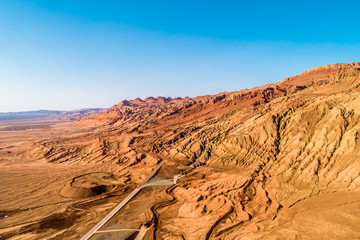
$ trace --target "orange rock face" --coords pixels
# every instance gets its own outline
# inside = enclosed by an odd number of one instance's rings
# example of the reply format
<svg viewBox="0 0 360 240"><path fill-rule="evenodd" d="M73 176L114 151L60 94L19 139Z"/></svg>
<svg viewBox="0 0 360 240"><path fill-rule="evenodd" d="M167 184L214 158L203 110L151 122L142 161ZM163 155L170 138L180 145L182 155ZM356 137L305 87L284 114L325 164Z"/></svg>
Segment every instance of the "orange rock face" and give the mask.
<svg viewBox="0 0 360 240"><path fill-rule="evenodd" d="M287 78L277 83L251 89L194 98L152 98L124 101L104 111L84 118L73 125L80 129L77 134L33 142L32 159L45 159L53 164L84 165L111 165L113 174L123 182L140 183L161 160L165 165L162 174L172 177L178 174L184 174L178 184L164 193L170 200L156 208L157 222L153 223L145 239L356 239L360 234L360 149L359 139L360 123L360 63L328 65L309 70L297 76Z"/></svg>

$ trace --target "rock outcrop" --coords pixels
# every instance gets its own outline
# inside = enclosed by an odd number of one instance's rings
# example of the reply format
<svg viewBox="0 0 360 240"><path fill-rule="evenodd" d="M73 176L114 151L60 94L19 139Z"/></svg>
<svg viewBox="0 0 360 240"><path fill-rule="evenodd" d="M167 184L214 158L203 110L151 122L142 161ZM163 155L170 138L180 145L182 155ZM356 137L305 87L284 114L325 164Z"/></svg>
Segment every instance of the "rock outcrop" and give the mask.
<svg viewBox="0 0 360 240"><path fill-rule="evenodd" d="M160 160L185 174L177 187L166 193L175 199L158 211L160 220L152 230L156 239L275 239L321 238L350 239L360 235L359 229L355 227L360 221L358 212L350 209L360 209L360 146L359 142L360 122L360 63L328 65L312 69L274 84L247 90L193 98L176 99L166 98L152 98L124 101L103 112L83 118L79 123L83 125L98 123L102 125L85 134L69 138L52 139L34 143L33 157L43 157L54 163L83 164L112 164L118 166L116 174L127 177L135 182L140 182Z"/></svg>

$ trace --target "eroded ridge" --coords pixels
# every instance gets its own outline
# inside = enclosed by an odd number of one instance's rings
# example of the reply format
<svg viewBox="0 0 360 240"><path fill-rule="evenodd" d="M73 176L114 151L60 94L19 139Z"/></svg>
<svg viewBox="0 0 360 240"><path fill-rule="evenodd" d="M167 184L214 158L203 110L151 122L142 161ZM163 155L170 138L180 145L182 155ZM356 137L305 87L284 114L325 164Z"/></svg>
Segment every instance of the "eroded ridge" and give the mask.
<svg viewBox="0 0 360 240"><path fill-rule="evenodd" d="M153 98L124 101L103 112L84 118L75 124L77 130L70 134L29 142L31 149L25 153L33 160L43 159L55 166L92 166L112 175L117 182L113 185L140 184L162 160L164 167L162 174L170 179L177 175L183 175L176 185L159 193L162 199L153 203L146 213L147 218L142 222L149 228L144 239L241 239L245 237L252 239L269 239L273 238L292 239L306 238L351 239L360 236L358 227L360 212L360 160L359 134L360 128L360 67L358 63L323 66L263 87L194 98ZM330 229L344 229L334 232Z"/></svg>

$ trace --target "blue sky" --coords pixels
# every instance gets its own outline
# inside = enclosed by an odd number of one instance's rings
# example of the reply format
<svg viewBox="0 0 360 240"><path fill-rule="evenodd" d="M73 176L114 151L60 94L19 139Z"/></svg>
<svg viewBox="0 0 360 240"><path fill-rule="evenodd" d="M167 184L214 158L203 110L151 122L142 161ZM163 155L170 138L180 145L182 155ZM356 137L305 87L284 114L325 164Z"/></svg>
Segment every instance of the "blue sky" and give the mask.
<svg viewBox="0 0 360 240"><path fill-rule="evenodd" d="M359 1L185 1L127 1L57 0L31 1L1 0L0 8L0 112L46 109L59 109L68 110L89 107L109 107L124 99L143 98L150 96L192 97L200 95L250 88L274 82L316 66L338 62L360 62L360 28L358 22Z"/></svg>

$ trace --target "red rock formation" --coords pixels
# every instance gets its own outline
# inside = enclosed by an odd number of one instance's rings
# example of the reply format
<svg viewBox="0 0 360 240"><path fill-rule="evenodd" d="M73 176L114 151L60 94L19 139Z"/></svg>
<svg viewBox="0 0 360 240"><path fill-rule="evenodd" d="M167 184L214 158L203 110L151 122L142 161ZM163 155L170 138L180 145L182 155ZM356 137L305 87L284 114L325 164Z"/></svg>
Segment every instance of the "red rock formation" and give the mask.
<svg viewBox="0 0 360 240"><path fill-rule="evenodd" d="M179 184L163 193L170 199L155 205L150 209L158 221L148 223L152 226L147 239L200 239L354 239L360 235L358 225L360 221L360 147L359 143L360 121L360 63L328 65L312 69L274 84L233 92L193 98L175 99L161 97L124 101L100 113L83 118L78 124L88 125L101 122L101 126L81 129L74 135L35 142L31 153L34 158L44 158L53 163L65 163L75 166L92 164L102 166L107 163L115 167L114 173L117 177L139 184L159 161L163 161L167 174L183 174Z"/></svg>

